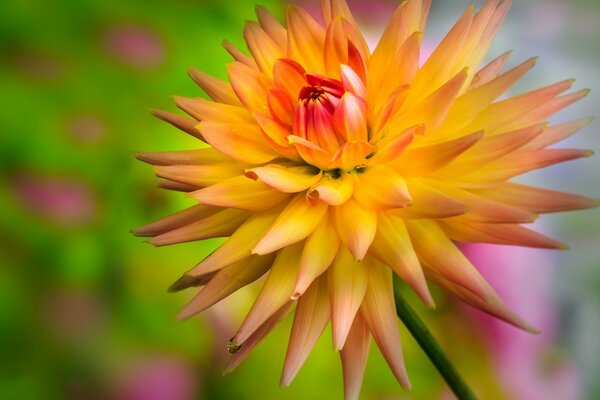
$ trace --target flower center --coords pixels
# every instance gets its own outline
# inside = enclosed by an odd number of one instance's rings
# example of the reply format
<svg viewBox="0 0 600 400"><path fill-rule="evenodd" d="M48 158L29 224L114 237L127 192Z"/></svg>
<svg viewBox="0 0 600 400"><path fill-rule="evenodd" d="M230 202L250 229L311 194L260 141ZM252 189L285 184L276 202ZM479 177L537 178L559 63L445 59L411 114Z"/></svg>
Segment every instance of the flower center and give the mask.
<svg viewBox="0 0 600 400"><path fill-rule="evenodd" d="M303 101L315 101L321 98L322 98L325 93L325 92L321 87L315 86L306 86L301 89L298 100Z"/></svg>

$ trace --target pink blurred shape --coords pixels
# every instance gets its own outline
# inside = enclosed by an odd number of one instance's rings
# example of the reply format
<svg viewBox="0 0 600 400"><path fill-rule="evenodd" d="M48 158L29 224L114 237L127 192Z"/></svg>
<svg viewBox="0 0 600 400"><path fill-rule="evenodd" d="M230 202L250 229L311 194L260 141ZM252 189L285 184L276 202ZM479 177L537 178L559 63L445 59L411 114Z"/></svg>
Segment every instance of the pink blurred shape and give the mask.
<svg viewBox="0 0 600 400"><path fill-rule="evenodd" d="M89 188L84 182L70 178L46 177L33 174L21 174L13 178L12 183L13 192L25 208L32 213L43 217L61 225L80 225L91 221L96 215L96 204Z"/></svg>
<svg viewBox="0 0 600 400"><path fill-rule="evenodd" d="M507 303L515 311L531 324L541 330L541 334L535 335L522 331L470 307L466 312L471 315L476 326L482 333L483 339L489 349L501 383L507 392L508 398L518 400L533 400L537 399L554 400L578 399L580 395L579 375L573 363L555 344L559 330L558 321L558 312L553 289L556 254L548 251L506 246L483 244L462 244L461 248L467 256Z"/></svg>
<svg viewBox="0 0 600 400"><path fill-rule="evenodd" d="M157 33L147 27L131 24L120 24L107 27L102 36L102 44L105 50L108 54L119 62L131 68L142 71L154 70L162 65L166 57L166 52L165 47L161 39Z"/></svg>

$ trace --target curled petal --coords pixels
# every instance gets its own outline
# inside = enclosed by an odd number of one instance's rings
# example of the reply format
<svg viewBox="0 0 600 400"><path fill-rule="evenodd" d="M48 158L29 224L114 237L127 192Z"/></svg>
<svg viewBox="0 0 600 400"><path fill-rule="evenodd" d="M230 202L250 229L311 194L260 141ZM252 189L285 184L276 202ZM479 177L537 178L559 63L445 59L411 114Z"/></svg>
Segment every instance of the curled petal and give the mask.
<svg viewBox="0 0 600 400"><path fill-rule="evenodd" d="M326 213L328 208L327 204L320 202L314 205L307 201L306 197L302 194L298 194L286 207L265 235L261 237L259 242L252 249L252 253L261 255L267 254L304 239L312 233L322 220Z"/></svg>
<svg viewBox="0 0 600 400"><path fill-rule="evenodd" d="M342 173L339 177L333 177L329 174L325 174L316 184L309 189L308 196L311 201L315 201L320 200L330 205L335 206L343 204L351 198L354 190L354 181L348 173Z"/></svg>
<svg viewBox="0 0 600 400"><path fill-rule="evenodd" d="M366 102L360 98L348 92L346 92L343 96L333 116L334 124L337 130L347 142L359 142L368 140L367 127L367 113Z"/></svg>
<svg viewBox="0 0 600 400"><path fill-rule="evenodd" d="M341 69L341 77L344 87L345 91L352 93L358 97L362 99L367 99L367 94L365 85L362 79L350 66L342 64L340 67Z"/></svg>
<svg viewBox="0 0 600 400"><path fill-rule="evenodd" d="M245 175L252 179L261 181L267 185L281 192L288 193L295 193L306 190L320 180L322 175L322 171L309 166L289 166L274 164L270 164L265 166L248 169L245 171Z"/></svg>
<svg viewBox="0 0 600 400"><path fill-rule="evenodd" d="M328 169L331 162L331 155L326 151L317 145L301 137L293 135L288 136L288 141L298 152L301 157L309 164L323 170Z"/></svg>
<svg viewBox="0 0 600 400"><path fill-rule="evenodd" d="M331 316L334 349L339 350L343 348L354 318L363 300L367 286L368 274L367 267L362 262L356 261L346 248L341 247L333 264L329 269L328 275L330 302L331 300Z"/></svg>

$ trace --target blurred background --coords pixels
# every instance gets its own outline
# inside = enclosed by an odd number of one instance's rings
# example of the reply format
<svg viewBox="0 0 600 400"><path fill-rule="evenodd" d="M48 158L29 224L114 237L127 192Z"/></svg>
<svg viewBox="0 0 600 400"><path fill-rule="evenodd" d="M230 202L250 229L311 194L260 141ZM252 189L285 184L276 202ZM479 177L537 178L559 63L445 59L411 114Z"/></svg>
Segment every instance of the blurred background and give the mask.
<svg viewBox="0 0 600 400"><path fill-rule="evenodd" d="M224 38L241 47L244 20L254 18L254 1L192 0L109 1L99 0L5 0L0 3L0 193L0 399L130 399L134 400L241 399L342 399L341 369L327 330L290 388L277 387L291 321L287 320L233 373L221 376L228 355L225 346L247 310L257 286L251 286L197 318L181 323L173 317L194 293L167 294L168 285L215 247L215 240L157 249L132 236L128 231L190 204L179 195L157 189L150 167L134 160L134 152L197 148L198 141L151 117L149 108L174 109L170 95L205 96L185 74L191 65L223 79L228 56L219 44ZM600 399L600 340L600 212L593 210L544 217L538 227L573 246L567 253L471 245L464 250L511 305L543 332L538 336L528 335L491 319L436 292L437 311L426 310L408 296L474 389L485 399ZM600 115L600 3L594 0L532 0L516 2L490 53L489 59L513 48L510 66L538 54L539 64L511 93L518 93L574 76L576 89L591 87L591 95L557 116L556 122ZM401 331L413 392L403 393L376 348L372 348L362 393L362 399L451 399L446 386L406 330ZM600 198L600 156L530 174L523 181ZM434 0L424 48L431 49L448 30L469 2ZM370 39L375 40L399 1L350 2ZM600 150L597 121L563 145ZM273 0L260 1L281 18L285 3ZM315 0L303 4L316 11Z"/></svg>

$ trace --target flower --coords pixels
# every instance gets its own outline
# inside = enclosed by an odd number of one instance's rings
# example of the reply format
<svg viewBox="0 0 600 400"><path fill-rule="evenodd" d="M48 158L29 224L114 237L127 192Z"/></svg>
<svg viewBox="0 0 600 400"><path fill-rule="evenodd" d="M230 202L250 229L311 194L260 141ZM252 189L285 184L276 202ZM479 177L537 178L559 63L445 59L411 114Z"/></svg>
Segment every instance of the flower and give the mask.
<svg viewBox="0 0 600 400"><path fill-rule="evenodd" d="M205 286L179 315L187 319L269 272L259 295L228 348L233 355L227 369L232 369L295 307L295 315L281 382L284 386L291 382L330 320L334 347L341 352L346 398L357 398L372 337L402 386L411 387L404 365L393 299L392 272L398 275L428 306L435 306L426 282L431 281L470 304L525 330L535 331L507 307L453 242L482 242L562 249L567 246L524 227L542 213L595 207L596 200L510 182L517 175L563 161L590 156L591 151L545 148L571 135L590 121L584 120L549 126L546 118L588 94L586 90L564 95L574 81L568 80L503 100L497 99L535 65L535 57L503 73L509 52L476 71L510 6L510 1L490 0L476 13L471 5L424 64L419 66L419 47L431 0L405 0L394 14L375 49L371 53L344 0L322 0L323 26L300 7L290 6L286 13L286 29L262 7L257 8L258 23L248 22L243 32L251 57L224 41L235 61L228 65L229 84L192 68L190 75L212 100L177 97L175 103L193 119L157 110L155 115L210 145L196 150L139 154L138 158L153 165L162 187L187 193L197 205L134 231L159 246L225 236L228 240L171 286L173 290Z"/></svg>

